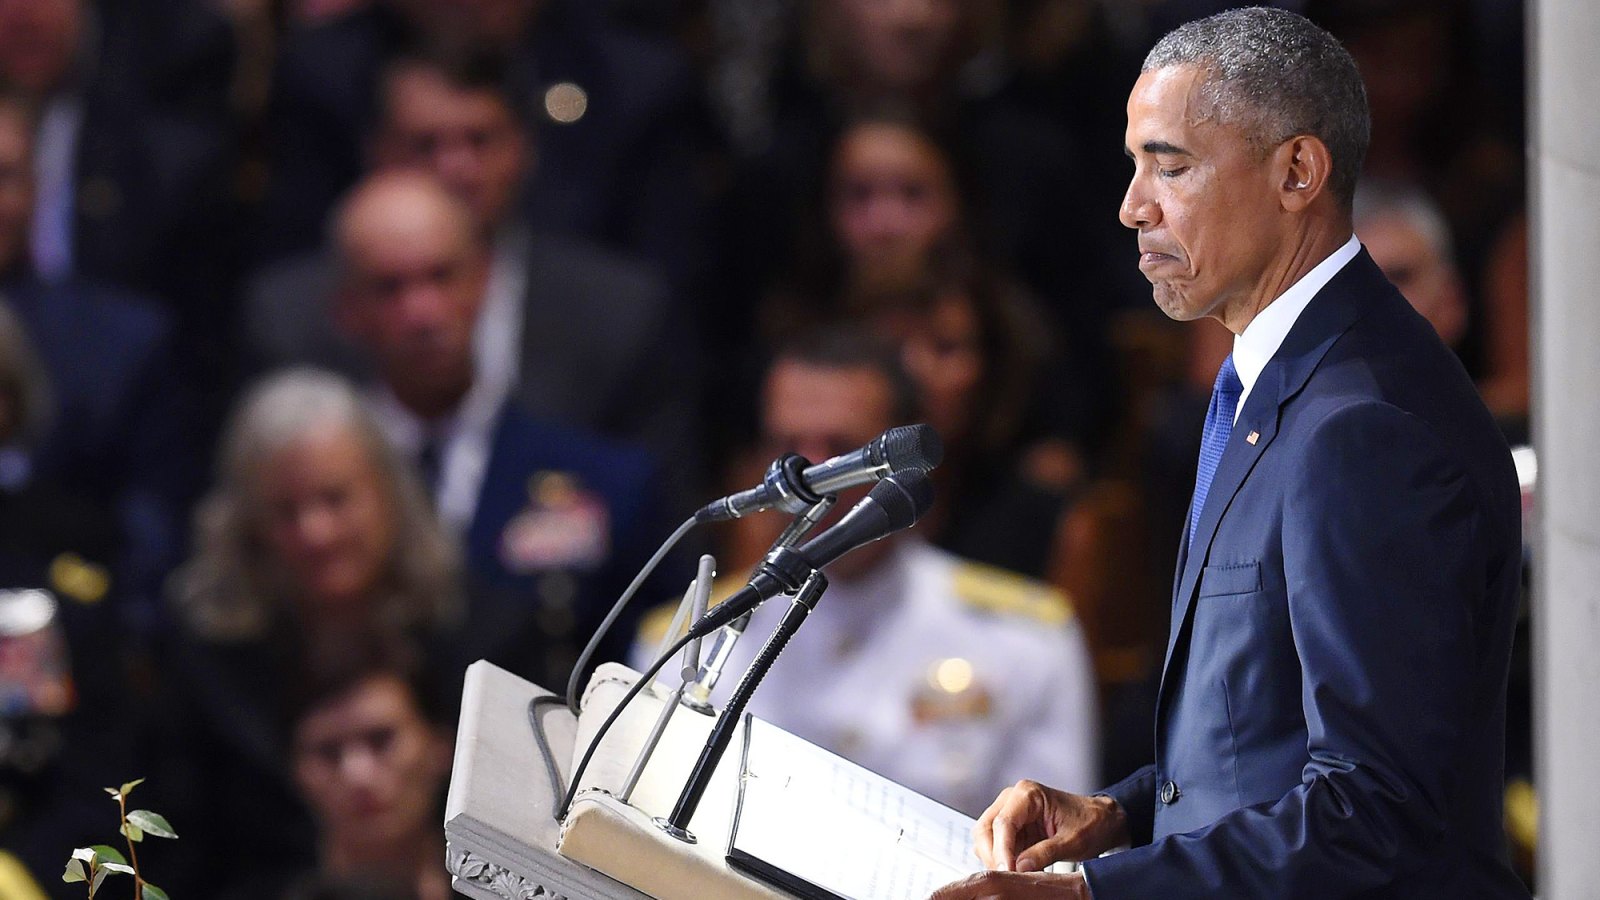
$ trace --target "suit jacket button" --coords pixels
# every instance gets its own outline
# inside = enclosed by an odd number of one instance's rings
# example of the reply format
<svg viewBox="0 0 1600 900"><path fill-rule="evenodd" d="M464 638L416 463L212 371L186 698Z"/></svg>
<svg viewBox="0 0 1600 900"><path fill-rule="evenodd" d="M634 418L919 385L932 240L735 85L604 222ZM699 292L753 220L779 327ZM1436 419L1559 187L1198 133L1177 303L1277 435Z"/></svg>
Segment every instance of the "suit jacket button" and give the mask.
<svg viewBox="0 0 1600 900"><path fill-rule="evenodd" d="M1166 805L1170 805L1176 802L1181 795L1181 791L1173 781L1169 780L1162 784L1160 791L1159 798L1162 803Z"/></svg>

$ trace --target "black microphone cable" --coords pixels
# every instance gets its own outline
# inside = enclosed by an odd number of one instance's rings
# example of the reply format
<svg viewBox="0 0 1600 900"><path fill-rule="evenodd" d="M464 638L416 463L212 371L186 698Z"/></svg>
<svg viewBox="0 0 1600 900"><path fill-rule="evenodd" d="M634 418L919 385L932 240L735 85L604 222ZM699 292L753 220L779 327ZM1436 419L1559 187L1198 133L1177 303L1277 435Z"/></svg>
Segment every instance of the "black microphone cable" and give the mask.
<svg viewBox="0 0 1600 900"><path fill-rule="evenodd" d="M635 577L607 614L581 653L570 674L566 694L566 703L573 716L579 715L579 686L582 675L604 637L644 582L664 558L699 522L696 517L692 516L680 525L657 550Z"/></svg>

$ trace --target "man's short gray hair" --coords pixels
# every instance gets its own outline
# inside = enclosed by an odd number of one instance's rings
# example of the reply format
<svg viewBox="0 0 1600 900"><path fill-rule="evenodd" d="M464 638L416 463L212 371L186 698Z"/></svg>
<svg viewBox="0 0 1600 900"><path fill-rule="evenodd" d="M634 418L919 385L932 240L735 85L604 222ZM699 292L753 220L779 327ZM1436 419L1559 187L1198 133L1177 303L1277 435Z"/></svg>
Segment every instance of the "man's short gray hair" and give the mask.
<svg viewBox="0 0 1600 900"><path fill-rule="evenodd" d="M1273 8L1253 7L1227 11L1182 25L1164 36L1148 54L1141 69L1146 72L1174 66L1195 66L1207 74L1200 90L1223 121L1242 126L1264 152L1295 135L1313 135L1327 145L1333 161L1328 189L1347 208L1351 204L1370 138L1370 119L1364 86L1353 58L1333 36L1301 15Z"/></svg>

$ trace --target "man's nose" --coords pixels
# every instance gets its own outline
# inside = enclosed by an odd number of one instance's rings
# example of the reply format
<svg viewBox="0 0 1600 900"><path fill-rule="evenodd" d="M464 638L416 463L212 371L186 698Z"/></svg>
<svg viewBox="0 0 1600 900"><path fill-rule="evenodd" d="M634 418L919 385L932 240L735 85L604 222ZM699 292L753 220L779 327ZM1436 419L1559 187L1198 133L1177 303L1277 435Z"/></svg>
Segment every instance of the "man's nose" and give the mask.
<svg viewBox="0 0 1600 900"><path fill-rule="evenodd" d="M1135 177L1130 183L1119 209L1119 219L1127 228L1142 229L1154 225L1159 219L1160 213L1159 206L1150 199L1147 192L1143 189L1139 178Z"/></svg>
<svg viewBox="0 0 1600 900"><path fill-rule="evenodd" d="M432 166L436 175L447 183L454 184L474 176L480 164L481 155L469 140L458 139L441 141L432 156Z"/></svg>
<svg viewBox="0 0 1600 900"><path fill-rule="evenodd" d="M352 746L344 749L340 756L339 770L341 778L347 785L364 786L370 783L378 770L378 759L372 749L364 746Z"/></svg>
<svg viewBox="0 0 1600 900"><path fill-rule="evenodd" d="M400 309L402 322L408 329L427 328L434 327L443 319L447 301L437 286L430 284L417 284L409 287L402 295Z"/></svg>
<svg viewBox="0 0 1600 900"><path fill-rule="evenodd" d="M321 550L332 542L337 531L337 517L323 505L317 504L300 510L296 524L301 542L309 548L315 550Z"/></svg>

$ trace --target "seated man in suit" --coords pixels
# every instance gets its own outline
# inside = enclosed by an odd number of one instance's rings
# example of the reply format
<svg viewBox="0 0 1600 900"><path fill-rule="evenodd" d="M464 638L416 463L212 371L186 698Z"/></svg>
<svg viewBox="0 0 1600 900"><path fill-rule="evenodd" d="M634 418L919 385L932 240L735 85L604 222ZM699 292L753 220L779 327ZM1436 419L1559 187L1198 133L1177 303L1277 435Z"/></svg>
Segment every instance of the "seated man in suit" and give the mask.
<svg viewBox="0 0 1600 900"><path fill-rule="evenodd" d="M205 438L194 425L192 394L174 359L174 321L158 305L118 287L64 273L53 279L42 278L29 254L29 241L39 226L35 205L36 119L33 106L21 96L0 91L0 295L10 304L41 361L54 393L53 415L31 451L28 465L46 480L67 484L88 500L107 509L114 518L119 548L113 563L119 613L136 634L148 637L158 632L160 585L181 556L184 511L196 488L199 449Z"/></svg>
<svg viewBox="0 0 1600 900"><path fill-rule="evenodd" d="M378 84L378 117L368 146L374 171L415 170L431 172L470 208L476 225L492 242L493 251L476 338L479 365L487 374L510 383L528 409L619 438L643 443L664 458L693 457L696 442L695 385L688 334L675 332L669 290L651 268L584 240L533 230L517 200L537 166L536 139L504 63L493 55L425 46L399 55L382 69ZM364 376L364 355L334 328L327 310L336 273L328 252L317 251L269 266L252 279L246 303L246 340L262 364L305 362ZM681 356L652 351L676 341Z"/></svg>
<svg viewBox="0 0 1600 900"><path fill-rule="evenodd" d="M278 55L268 125L271 172L262 208L259 258L269 262L315 245L325 216L340 194L362 175L365 128L380 107L379 74L411 41L439 38L502 55L521 102L515 113L536 130L542 163L521 191L521 202L536 227L595 241L646 261L680 286L697 270L702 254L705 193L695 167L708 141L695 107L696 85L681 53L667 42L619 31L606 23L603 5L585 0L500 0L490 3L455 0L377 0L341 17L287 34Z"/></svg>
<svg viewBox="0 0 1600 900"><path fill-rule="evenodd" d="M953 807L977 815L998 789L1031 771L1049 771L1059 783L1089 787L1098 778L1096 692L1085 636L1067 598L1040 582L954 556L909 531L856 549L829 567L830 588L755 695L749 709L763 718ZM893 348L857 331L831 331L795 343L780 353L765 378L761 409L766 457L794 451L815 462L859 447L894 425L918 420L921 403ZM787 604L776 600L756 610L714 693L722 704L783 614ZM782 515L771 513L738 520L742 547L731 548L730 557L750 557L764 550L784 524ZM635 649L634 663L647 662L676 609L672 603L652 614ZM728 558L721 568L737 575L719 584L729 593L741 584L751 558ZM862 487L841 497L835 517L866 492Z"/></svg>
<svg viewBox="0 0 1600 900"><path fill-rule="evenodd" d="M1507 447L1462 366L1353 237L1352 202L1371 125L1356 64L1334 38L1297 14L1260 7L1227 12L1177 28L1152 48L1130 96L1125 144L1135 168L1119 214L1138 233L1139 263L1163 312L1180 321L1214 317L1235 335L1214 387L1174 589L1170 635L1156 710L1155 761L1102 794L1085 797L1025 780L1000 795L977 825L977 850L991 870L941 890L936 897L1253 898L1527 898L1528 892L1508 866L1502 812L1507 675L1519 594L1522 553L1518 483ZM1086 860L1081 874L1045 874L1044 866L1065 859Z"/></svg>
<svg viewBox="0 0 1600 900"><path fill-rule="evenodd" d="M528 413L516 402L507 383L480 370L472 340L489 270L489 248L466 206L432 178L422 173L393 172L373 176L360 184L338 210L335 232L341 267L336 312L341 327L370 354L379 379L370 392L373 409L391 442L417 463L440 518L462 538L470 577L467 634L499 647L520 646L523 653L507 667L543 685L563 684L584 642L656 544L671 531L659 516L657 475L649 454ZM629 632L624 622L615 643L599 658L618 658Z"/></svg>

